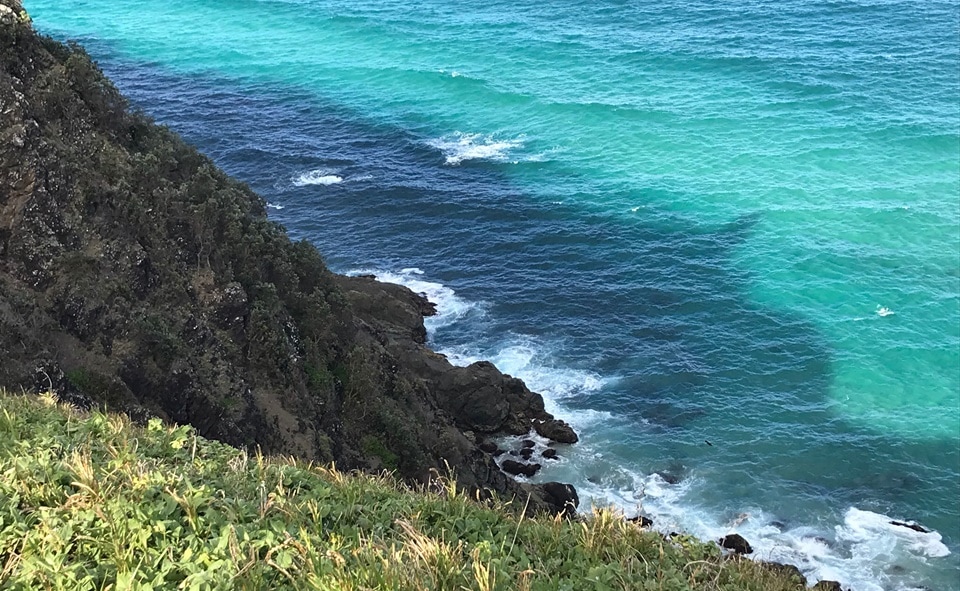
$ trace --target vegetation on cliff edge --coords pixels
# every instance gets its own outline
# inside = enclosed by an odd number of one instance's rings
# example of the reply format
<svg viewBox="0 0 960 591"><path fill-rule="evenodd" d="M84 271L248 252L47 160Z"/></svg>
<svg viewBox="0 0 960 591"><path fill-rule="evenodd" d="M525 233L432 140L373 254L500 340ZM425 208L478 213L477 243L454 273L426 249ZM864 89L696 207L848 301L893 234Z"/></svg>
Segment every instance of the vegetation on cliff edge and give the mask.
<svg viewBox="0 0 960 591"><path fill-rule="evenodd" d="M538 589L547 590L798 590L804 587L753 561L724 559L717 547L683 537L672 540L644 530L609 511L596 511L582 522L556 518L521 519L514 507L484 507L459 493L450 482L434 491L413 490L388 476L348 474L286 458L267 458L202 438L189 426L168 426L154 419L145 427L134 426L125 416L80 412L55 402L54 396L14 395L0 391L0 588L13 590L162 589L479 590Z"/></svg>

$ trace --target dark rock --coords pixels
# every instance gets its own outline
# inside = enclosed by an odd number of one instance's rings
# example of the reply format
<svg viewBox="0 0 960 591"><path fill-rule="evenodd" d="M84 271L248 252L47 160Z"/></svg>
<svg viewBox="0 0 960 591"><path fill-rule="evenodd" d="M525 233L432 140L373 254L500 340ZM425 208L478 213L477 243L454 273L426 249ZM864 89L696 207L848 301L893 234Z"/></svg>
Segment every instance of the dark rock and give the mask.
<svg viewBox="0 0 960 591"><path fill-rule="evenodd" d="M525 448L521 450L520 450L519 454L523 459L528 460L530 459L534 452L535 451L531 448Z"/></svg>
<svg viewBox="0 0 960 591"><path fill-rule="evenodd" d="M489 441L485 441L478 446L481 450L487 453L493 454L499 450L498 446L494 443Z"/></svg>
<svg viewBox="0 0 960 591"><path fill-rule="evenodd" d="M763 565L766 569L794 582L805 587L807 583L806 578L796 565L771 562L759 561L759 564Z"/></svg>
<svg viewBox="0 0 960 591"><path fill-rule="evenodd" d="M753 552L753 550L748 541L738 534L729 534L720 539L719 543L721 547L731 550L738 554L749 554Z"/></svg>
<svg viewBox="0 0 960 591"><path fill-rule="evenodd" d="M891 525L902 527L921 533L930 533L932 531L914 522L910 522L890 521Z"/></svg>
<svg viewBox="0 0 960 591"><path fill-rule="evenodd" d="M535 422L534 427L537 433L543 437L550 439L559 443L571 444L576 443L579 439L576 433L566 422L556 419L550 419L540 422Z"/></svg>
<svg viewBox="0 0 960 591"><path fill-rule="evenodd" d="M535 475L537 471L541 468L541 464L527 464L508 459L503 461L501 468L509 474L516 476L522 475L527 477L531 477Z"/></svg>
<svg viewBox="0 0 960 591"><path fill-rule="evenodd" d="M574 515L579 504L579 498L575 487L569 484L554 482L548 482L540 485L545 501L557 509L559 513L569 516Z"/></svg>
<svg viewBox="0 0 960 591"><path fill-rule="evenodd" d="M557 450L550 448L545 450L541 454L543 458L548 459L554 459L554 460L558 459L558 454Z"/></svg>
<svg viewBox="0 0 960 591"><path fill-rule="evenodd" d="M669 472L663 471L657 473L663 480L669 484L674 485L679 483L682 479L681 477Z"/></svg>
<svg viewBox="0 0 960 591"><path fill-rule="evenodd" d="M505 450L501 449L497 449L490 454L494 457L498 457L504 453L505 453Z"/></svg>
<svg viewBox="0 0 960 591"><path fill-rule="evenodd" d="M812 587L812 591L843 591L842 587L840 583L836 581L825 580L821 580Z"/></svg>
<svg viewBox="0 0 960 591"><path fill-rule="evenodd" d="M643 515L639 515L627 519L627 521L637 524L640 528L648 528L652 527L654 523L652 519Z"/></svg>
<svg viewBox="0 0 960 591"><path fill-rule="evenodd" d="M504 472L513 475L519 475L523 473L525 465L512 459L508 459L503 461L500 465Z"/></svg>
<svg viewBox="0 0 960 591"><path fill-rule="evenodd" d="M532 448L536 445L534 441L528 439L521 441L521 447L524 448Z"/></svg>

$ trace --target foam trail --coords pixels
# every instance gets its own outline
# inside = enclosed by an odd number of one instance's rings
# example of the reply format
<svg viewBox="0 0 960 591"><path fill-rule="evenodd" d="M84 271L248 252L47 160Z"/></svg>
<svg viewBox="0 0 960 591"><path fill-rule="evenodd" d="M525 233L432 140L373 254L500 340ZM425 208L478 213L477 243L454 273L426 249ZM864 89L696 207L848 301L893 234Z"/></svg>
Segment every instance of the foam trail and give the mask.
<svg viewBox="0 0 960 591"><path fill-rule="evenodd" d="M328 169L317 169L300 174L297 178L293 180L293 185L299 187L316 185L327 186L342 183L344 179L336 174L335 171Z"/></svg>
<svg viewBox="0 0 960 591"><path fill-rule="evenodd" d="M285 208L285 206L279 204L269 203L269 201L266 205L267 208L278 210L281 210Z"/></svg>

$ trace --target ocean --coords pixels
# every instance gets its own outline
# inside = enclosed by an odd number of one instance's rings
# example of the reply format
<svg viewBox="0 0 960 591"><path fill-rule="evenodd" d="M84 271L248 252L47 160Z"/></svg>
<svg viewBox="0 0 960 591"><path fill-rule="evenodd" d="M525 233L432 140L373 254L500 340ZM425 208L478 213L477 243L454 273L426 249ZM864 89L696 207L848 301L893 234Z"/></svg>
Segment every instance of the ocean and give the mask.
<svg viewBox="0 0 960 591"><path fill-rule="evenodd" d="M428 294L440 310L428 323L432 345L458 364L488 358L544 395L549 409L575 426L582 440L544 468L536 479L573 482L583 505L615 505L629 516L643 511L664 531L684 531L709 540L738 531L754 545L756 558L794 563L813 579L836 579L857 591L960 590L960 172L960 7L956 2L897 0L540 0L382 1L362 0L25 0L37 28L58 39L79 40L135 105L179 133L267 199L271 216L297 238L315 243L336 272L368 272ZM929 534L891 524L895 520L921 523Z"/></svg>

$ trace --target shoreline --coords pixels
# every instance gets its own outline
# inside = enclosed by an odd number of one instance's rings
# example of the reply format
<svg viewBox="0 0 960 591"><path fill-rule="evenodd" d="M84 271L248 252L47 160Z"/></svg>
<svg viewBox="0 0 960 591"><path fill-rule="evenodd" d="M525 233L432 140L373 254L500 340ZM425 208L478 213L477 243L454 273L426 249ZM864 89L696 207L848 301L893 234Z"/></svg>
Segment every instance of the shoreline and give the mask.
<svg viewBox="0 0 960 591"><path fill-rule="evenodd" d="M680 530L704 542L722 545L725 537L742 535L753 550L747 557L758 562L798 571L811 585L822 580L827 589L836 589L833 585L838 580L843 588L858 591L887 589L872 581L865 586L843 583L854 574L844 575L843 543L850 543L846 537L835 543L822 537L818 530L800 523L785 524L778 520L783 518L760 509L741 514L728 526L720 522L710 527L713 535L698 533L680 525ZM850 506L840 514L834 528L845 536L869 535L884 544L884 539L900 547L914 547L919 554L931 558L941 557L950 553L938 532L928 530L916 522L901 516L891 516ZM582 473L576 477L567 469L560 478L574 484L581 500L580 511L589 513L591 506L585 499L596 498L602 499L596 507L608 507L622 514L625 519L635 519L665 536L675 535L677 511L691 510L682 499L671 499L668 512L660 513L659 498L652 499L658 510L644 511L644 495L633 502L611 496L601 483L588 482ZM456 300L456 308L470 306L469 302L463 302L450 287L438 283L418 269L416 274L407 278L428 286L430 291L444 297L436 302L441 313L447 312L451 322L460 321L448 310L444 310L444 301ZM658 494L675 489L684 490L693 476L689 474L664 476L654 472L646 475L645 481L636 483L634 492L643 491L652 479L659 479ZM517 434L498 439L500 458L519 459L509 453L519 454L524 448L524 440L537 439L536 434ZM550 448L549 444L537 442L533 460L543 464L548 477L557 477L548 469L558 467L553 461L537 459L537 452ZM574 424L572 410L563 411L559 405L562 401L552 401L545 395L552 413ZM902 569L902 558L891 557L876 565L895 570ZM377 275L404 283L405 274L381 272ZM567 450L559 449L560 457L578 455L574 449L582 444L582 440ZM591 440L589 428L578 427L581 439ZM476 354L461 358L464 364L477 359ZM511 369L510 374L524 377L524 372ZM716 516L705 513L694 520L706 519ZM755 524L746 530L741 527L746 521ZM901 589L918 589L922 587L907 585ZM444 344L435 345L441 351L447 351ZM866 573L859 573L857 577L865 581ZM706 510L701 507L695 507L698 513ZM530 387L538 387L533 380ZM520 475L523 482L530 481Z"/></svg>

